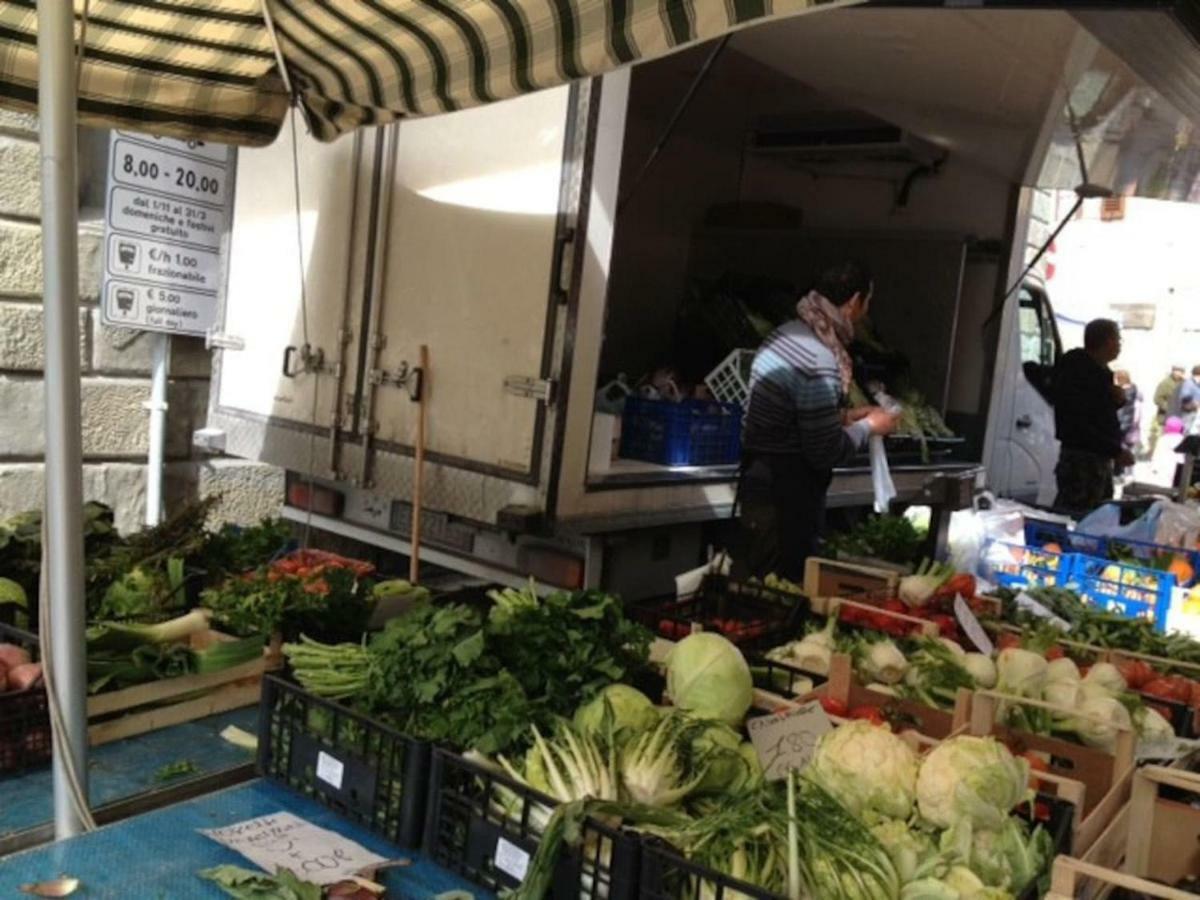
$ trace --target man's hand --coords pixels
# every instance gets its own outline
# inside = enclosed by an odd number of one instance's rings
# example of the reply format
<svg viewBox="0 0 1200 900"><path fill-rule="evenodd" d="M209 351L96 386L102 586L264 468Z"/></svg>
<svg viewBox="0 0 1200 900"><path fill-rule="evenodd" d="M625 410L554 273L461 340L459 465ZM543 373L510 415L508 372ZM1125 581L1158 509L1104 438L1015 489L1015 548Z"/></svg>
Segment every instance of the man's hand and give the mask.
<svg viewBox="0 0 1200 900"><path fill-rule="evenodd" d="M848 425L865 418L872 410L876 408L868 405L848 409L843 411L843 424Z"/></svg>
<svg viewBox="0 0 1200 900"><path fill-rule="evenodd" d="M879 407L870 407L863 417L868 422L872 435L887 435L894 432L898 423L899 413L891 413Z"/></svg>

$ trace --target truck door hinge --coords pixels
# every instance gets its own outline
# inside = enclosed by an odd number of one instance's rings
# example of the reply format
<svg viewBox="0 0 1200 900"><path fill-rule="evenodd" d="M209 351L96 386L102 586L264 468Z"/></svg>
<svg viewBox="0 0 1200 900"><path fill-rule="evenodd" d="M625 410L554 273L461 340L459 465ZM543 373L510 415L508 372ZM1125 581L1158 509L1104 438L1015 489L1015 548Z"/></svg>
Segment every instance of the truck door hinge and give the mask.
<svg viewBox="0 0 1200 900"><path fill-rule="evenodd" d="M245 340L241 337L213 329L205 332L205 346L207 350L218 349L236 351L241 351L245 349Z"/></svg>
<svg viewBox="0 0 1200 900"><path fill-rule="evenodd" d="M521 397L539 400L553 406L557 398L557 392L558 382L552 379L542 379L525 376L518 376L514 375L505 377L504 384L505 392Z"/></svg>

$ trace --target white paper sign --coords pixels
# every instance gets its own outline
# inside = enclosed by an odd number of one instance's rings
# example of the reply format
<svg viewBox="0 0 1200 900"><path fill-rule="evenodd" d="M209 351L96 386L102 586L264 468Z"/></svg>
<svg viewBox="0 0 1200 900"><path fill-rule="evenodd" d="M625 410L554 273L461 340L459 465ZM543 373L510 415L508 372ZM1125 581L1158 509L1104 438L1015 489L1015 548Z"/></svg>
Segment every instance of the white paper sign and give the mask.
<svg viewBox="0 0 1200 900"><path fill-rule="evenodd" d="M525 877L530 861L530 854L502 837L497 840L496 850L494 856L494 864L497 869L515 879L523 881Z"/></svg>
<svg viewBox="0 0 1200 900"><path fill-rule="evenodd" d="M834 727L818 701L812 701L785 712L752 718L747 721L747 730L762 765L765 777L769 780L779 780L785 778L790 770L802 770L810 762L819 739Z"/></svg>
<svg viewBox="0 0 1200 900"><path fill-rule="evenodd" d="M1071 630L1071 624L1059 617L1025 592L1021 592L1014 598L1018 607L1040 618L1047 619L1056 627L1065 632Z"/></svg>
<svg viewBox="0 0 1200 900"><path fill-rule="evenodd" d="M334 883L345 879L367 866L382 864L386 860L354 842L334 832L317 826L290 813L280 812L220 828L200 829L200 833L239 853L271 875L280 867L288 868L301 879L322 885Z"/></svg>
<svg viewBox="0 0 1200 900"><path fill-rule="evenodd" d="M336 790L341 790L345 767L342 762L324 751L319 751L317 761L316 774L319 779L329 784Z"/></svg>
<svg viewBox="0 0 1200 900"><path fill-rule="evenodd" d="M955 615L965 634L979 652L989 656L993 655L994 651L993 643L966 602L961 595L955 595L954 608Z"/></svg>
<svg viewBox="0 0 1200 900"><path fill-rule="evenodd" d="M102 319L108 325L202 336L214 326L223 278L221 244L230 222L234 162L229 147L197 141L182 141L115 130L111 138L107 187L104 278L100 304Z"/></svg>

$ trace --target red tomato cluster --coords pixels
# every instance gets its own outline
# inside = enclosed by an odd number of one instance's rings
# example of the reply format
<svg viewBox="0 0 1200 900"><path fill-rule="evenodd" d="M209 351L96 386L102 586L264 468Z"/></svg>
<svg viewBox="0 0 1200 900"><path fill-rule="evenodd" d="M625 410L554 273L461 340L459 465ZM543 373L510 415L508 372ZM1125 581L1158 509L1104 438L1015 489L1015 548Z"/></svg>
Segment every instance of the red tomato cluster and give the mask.
<svg viewBox="0 0 1200 900"><path fill-rule="evenodd" d="M768 631L769 623L762 619L742 620L731 618L716 618L703 621L704 630L715 631L736 643L740 640L747 640L763 636ZM693 629L688 622L664 618L657 623L657 630L660 636L672 640L678 640L688 636Z"/></svg>

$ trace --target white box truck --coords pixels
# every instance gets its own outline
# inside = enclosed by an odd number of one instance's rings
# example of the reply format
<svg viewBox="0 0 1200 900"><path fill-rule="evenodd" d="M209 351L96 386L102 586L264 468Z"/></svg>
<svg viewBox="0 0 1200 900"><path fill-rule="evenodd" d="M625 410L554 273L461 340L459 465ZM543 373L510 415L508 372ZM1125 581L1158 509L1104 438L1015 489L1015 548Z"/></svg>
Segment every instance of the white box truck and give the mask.
<svg viewBox="0 0 1200 900"><path fill-rule="evenodd" d="M1078 186L1082 155L1091 181L1121 192L1186 198L1197 175L1192 124L1200 120L1196 19L1173 3L905 3L872 4L775 21L661 60L485 107L410 121L322 145L303 136L293 148L288 127L271 148L239 152L225 294L205 441L212 448L289 470L288 516L402 553L408 549L420 346L429 347L423 559L463 572L516 583L531 573L549 583L599 585L633 594L664 590L674 573L694 565L731 514L737 466L667 467L609 458L608 422L596 416L596 390L618 372L637 375L680 357L680 312L697 284L713 285L730 273L800 289L822 261L858 256L876 271L875 327L913 362L913 381L964 438L958 456L892 463L899 499L953 509L986 483L1000 494L1048 501L1056 446L1041 377L1060 352L1053 314L1030 257L1056 225L1043 210L1044 190ZM870 503L870 476L865 465L836 472L831 506Z"/></svg>

